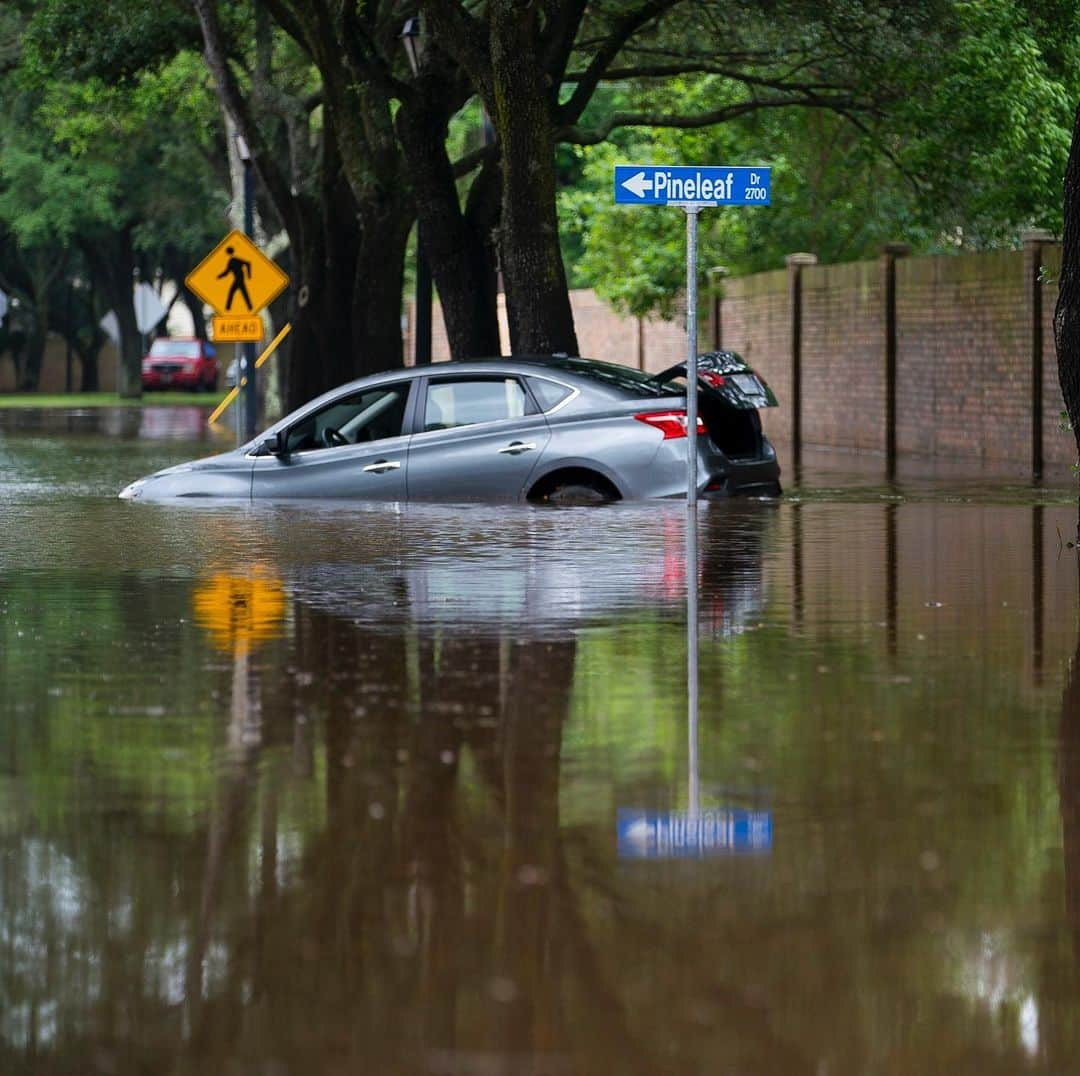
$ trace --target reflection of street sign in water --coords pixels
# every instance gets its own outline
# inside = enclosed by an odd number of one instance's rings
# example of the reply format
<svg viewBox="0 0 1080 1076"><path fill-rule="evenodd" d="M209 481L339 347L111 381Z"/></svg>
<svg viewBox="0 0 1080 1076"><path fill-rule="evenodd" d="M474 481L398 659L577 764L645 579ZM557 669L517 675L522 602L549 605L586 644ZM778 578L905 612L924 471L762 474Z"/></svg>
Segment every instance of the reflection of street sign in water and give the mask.
<svg viewBox="0 0 1080 1076"><path fill-rule="evenodd" d="M705 809L695 812L680 811L656 812L620 807L617 817L617 849L619 858L641 859L703 858L723 854L769 852L772 846L772 812L735 809Z"/></svg>
<svg viewBox="0 0 1080 1076"><path fill-rule="evenodd" d="M279 578L265 571L255 571L249 574L218 572L201 581L195 588L193 600L196 621L209 632L215 646L226 653L243 652L278 635L285 610L285 594Z"/></svg>
<svg viewBox="0 0 1080 1076"><path fill-rule="evenodd" d="M242 232L234 230L221 241L186 278L187 287L222 317L250 318L271 302L288 284L289 277Z"/></svg>

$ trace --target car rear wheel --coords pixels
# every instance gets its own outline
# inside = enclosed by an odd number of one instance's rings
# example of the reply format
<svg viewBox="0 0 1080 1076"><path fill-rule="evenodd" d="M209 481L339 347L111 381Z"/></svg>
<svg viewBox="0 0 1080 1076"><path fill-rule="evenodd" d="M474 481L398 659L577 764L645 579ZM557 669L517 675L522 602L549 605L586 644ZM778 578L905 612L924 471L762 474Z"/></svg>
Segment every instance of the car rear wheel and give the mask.
<svg viewBox="0 0 1080 1076"><path fill-rule="evenodd" d="M577 470L552 475L538 483L529 494L529 501L557 505L589 505L613 502L619 499L618 491L601 475L582 470Z"/></svg>

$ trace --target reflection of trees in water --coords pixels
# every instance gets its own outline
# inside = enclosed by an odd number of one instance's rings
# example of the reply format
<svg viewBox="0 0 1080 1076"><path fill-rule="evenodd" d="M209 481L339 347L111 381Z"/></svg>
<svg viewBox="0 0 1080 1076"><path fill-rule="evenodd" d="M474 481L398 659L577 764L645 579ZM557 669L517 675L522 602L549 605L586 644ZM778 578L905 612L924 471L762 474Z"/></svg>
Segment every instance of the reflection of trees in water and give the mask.
<svg viewBox="0 0 1080 1076"><path fill-rule="evenodd" d="M8 964L6 996L62 1001L54 1022L66 1029L63 1042L49 1037L43 1013L29 1021L33 1071L69 1071L88 1055L105 1071L205 1071L273 1058L297 1073L359 1062L371 1071L467 1071L472 1056L483 1071L528 1055L542 1058L533 1071L667 1073L672 1057L653 1043L652 996L641 1000L642 968L623 966L655 948L655 923L624 916L613 933L597 922L596 905L620 910L608 852L590 857L585 843L563 831L559 815L561 751L578 650L573 636L543 642L518 625L478 637L450 630L375 632L299 604L291 612L289 666L272 666L265 653L253 655L247 705L258 732L218 761L213 803L187 830L153 822L144 802L86 814L51 845L67 849L79 883L77 924L32 912L29 891L2 902L7 916L29 915L44 951L70 950L68 962L52 962L37 991ZM710 982L714 1041L740 1047L764 1071L800 1072L806 1067L773 1036L767 1009L742 997L735 970L695 967L674 994L677 999ZM705 591L723 605L760 570L760 544L748 535L722 553L719 543L706 555ZM324 799L299 817L289 809L301 786L322 789ZM111 789L88 789L88 803L109 802ZM25 861L4 876L24 880L34 872ZM568 866L568 841L574 841L574 868Z"/></svg>

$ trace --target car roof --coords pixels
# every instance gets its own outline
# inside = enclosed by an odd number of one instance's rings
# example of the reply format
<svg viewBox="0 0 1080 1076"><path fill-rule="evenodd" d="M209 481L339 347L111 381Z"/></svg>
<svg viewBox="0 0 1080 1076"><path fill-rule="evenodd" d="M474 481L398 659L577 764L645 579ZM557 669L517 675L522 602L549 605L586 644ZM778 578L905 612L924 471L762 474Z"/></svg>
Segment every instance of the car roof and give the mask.
<svg viewBox="0 0 1080 1076"><path fill-rule="evenodd" d="M652 383L652 376L628 366L557 354L553 355L521 355L436 362L397 368L353 379L321 394L276 421L268 430L279 429L349 393L404 380L412 381L421 377L469 374L484 374L490 376L503 373L527 376L547 375L585 393L593 392L608 396L629 394L630 384L619 385L619 381L624 378L641 384ZM653 391L659 394L662 390L653 383Z"/></svg>
<svg viewBox="0 0 1080 1076"><path fill-rule="evenodd" d="M423 376L442 376L474 373L490 375L499 372L533 375L546 373L556 378L616 388L618 379L624 378L628 381L645 383L654 380L651 375L624 365L568 355L528 355L482 357L465 360L442 361L398 368L358 379L348 384L374 384L406 378L410 379Z"/></svg>

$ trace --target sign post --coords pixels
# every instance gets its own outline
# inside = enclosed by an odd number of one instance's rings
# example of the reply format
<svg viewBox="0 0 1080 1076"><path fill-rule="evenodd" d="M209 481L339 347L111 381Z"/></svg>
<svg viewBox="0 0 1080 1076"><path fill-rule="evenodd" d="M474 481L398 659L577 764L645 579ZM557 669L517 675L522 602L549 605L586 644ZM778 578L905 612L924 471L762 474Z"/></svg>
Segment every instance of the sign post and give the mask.
<svg viewBox="0 0 1080 1076"><path fill-rule="evenodd" d="M700 210L707 207L769 205L771 198L771 169L767 167L756 168L719 166L664 166L635 164L616 165L614 175L615 203L623 205L673 205L683 209L687 218L687 482L688 508L695 508L697 500L697 226Z"/></svg>
<svg viewBox="0 0 1080 1076"><path fill-rule="evenodd" d="M698 585L697 530L698 463L697 440L698 399L697 280L698 215L705 207L769 205L771 197L771 168L764 167L617 165L613 176L616 205L675 205L686 213L686 322L687 344L686 379L687 465L687 500L688 514L686 536L688 715L689 783L689 820L695 827L700 813L700 792L698 776L698 742L697 589Z"/></svg>

